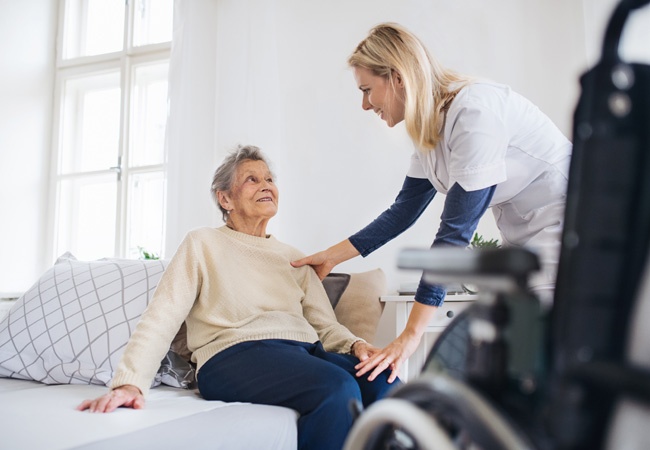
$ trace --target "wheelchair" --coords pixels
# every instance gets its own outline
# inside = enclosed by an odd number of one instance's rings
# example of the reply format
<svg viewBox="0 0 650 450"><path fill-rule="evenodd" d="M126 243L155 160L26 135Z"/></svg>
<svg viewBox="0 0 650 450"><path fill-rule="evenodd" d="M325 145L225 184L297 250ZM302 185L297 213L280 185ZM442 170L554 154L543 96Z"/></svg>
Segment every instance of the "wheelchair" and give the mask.
<svg viewBox="0 0 650 450"><path fill-rule="evenodd" d="M626 20L633 11L649 4L650 0L621 0L607 25L601 61L581 77L582 93L575 111L573 131L574 147L570 167L565 218L553 306L545 308L527 285L529 276L540 268L535 254L524 248L473 250L443 248L422 250L406 248L398 256L399 268L423 270L425 280L431 283L470 282L479 287L479 300L455 318L434 344L419 377L395 389L389 396L360 413L345 444L345 450L372 449L650 449L650 326L650 215L650 66L621 61L617 49Z"/></svg>

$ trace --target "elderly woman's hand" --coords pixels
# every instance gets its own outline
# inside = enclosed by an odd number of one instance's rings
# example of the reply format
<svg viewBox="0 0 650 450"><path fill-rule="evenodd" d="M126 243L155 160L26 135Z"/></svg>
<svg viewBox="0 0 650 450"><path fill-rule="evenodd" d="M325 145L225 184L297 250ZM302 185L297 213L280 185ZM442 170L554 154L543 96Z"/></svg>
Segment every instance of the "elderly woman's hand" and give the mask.
<svg viewBox="0 0 650 450"><path fill-rule="evenodd" d="M110 412L121 406L129 407L135 409L143 409L145 401L140 389L135 386L131 385L124 385L112 390L108 393L100 397L93 400L85 400L75 409L82 411L87 409L91 412L97 412L101 413Z"/></svg>
<svg viewBox="0 0 650 450"><path fill-rule="evenodd" d="M373 346L362 340L358 340L353 343L351 347L351 353L361 361L365 361L373 355L381 350L381 349Z"/></svg>

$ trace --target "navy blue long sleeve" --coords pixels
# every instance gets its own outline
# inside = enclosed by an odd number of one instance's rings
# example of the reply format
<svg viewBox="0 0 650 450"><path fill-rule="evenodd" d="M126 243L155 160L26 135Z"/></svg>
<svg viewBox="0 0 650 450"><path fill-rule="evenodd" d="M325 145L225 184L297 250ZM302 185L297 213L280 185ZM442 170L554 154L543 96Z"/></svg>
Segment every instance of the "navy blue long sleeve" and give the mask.
<svg viewBox="0 0 650 450"><path fill-rule="evenodd" d="M435 196L436 190L428 179L413 178L407 176L400 191L393 204L372 222L348 239L364 258L371 253L399 235L415 223Z"/></svg>
<svg viewBox="0 0 650 450"><path fill-rule="evenodd" d="M364 257L405 231L417 220L432 200L436 192L429 180L407 177L393 205L363 229L349 238L350 242ZM489 206L496 186L470 192L465 191L460 185L454 184L447 194L439 228L432 246L456 246L467 247L479 221ZM446 291L443 286L426 284L421 278L414 300L427 305L440 306L444 301Z"/></svg>
<svg viewBox="0 0 650 450"><path fill-rule="evenodd" d="M458 184L454 184L447 194L441 218L440 226L433 243L431 247L442 246L454 246L467 247L477 226L480 219L488 208L496 187L492 186L481 190L467 192ZM416 301L429 305L438 306L443 304L446 293L444 286L428 284L421 279L415 297Z"/></svg>

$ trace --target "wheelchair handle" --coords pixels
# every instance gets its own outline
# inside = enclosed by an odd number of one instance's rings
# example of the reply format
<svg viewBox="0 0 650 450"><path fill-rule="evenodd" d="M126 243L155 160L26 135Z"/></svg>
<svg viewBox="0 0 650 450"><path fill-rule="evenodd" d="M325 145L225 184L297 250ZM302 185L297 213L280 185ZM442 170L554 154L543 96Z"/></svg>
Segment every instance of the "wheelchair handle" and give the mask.
<svg viewBox="0 0 650 450"><path fill-rule="evenodd" d="M529 275L541 268L536 254L526 249L514 247L510 248L489 249L473 250L469 251L462 248L442 247L425 250L421 249L404 249L398 256L398 267L402 269L419 269L424 270L425 281L435 284L443 284L453 282L470 282L491 291L504 292L525 291Z"/></svg>

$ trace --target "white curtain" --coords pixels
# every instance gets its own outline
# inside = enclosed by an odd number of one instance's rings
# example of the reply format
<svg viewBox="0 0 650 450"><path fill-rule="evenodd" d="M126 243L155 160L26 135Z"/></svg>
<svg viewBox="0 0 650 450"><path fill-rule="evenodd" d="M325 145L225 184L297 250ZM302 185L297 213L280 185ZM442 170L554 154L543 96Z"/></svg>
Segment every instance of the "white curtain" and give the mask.
<svg viewBox="0 0 650 450"><path fill-rule="evenodd" d="M237 0L177 0L175 4L175 23L170 68L170 111L168 127L168 164L166 253L169 258L189 229L204 226L215 226L221 223L220 215L209 193L212 174L227 153L238 144L253 144L262 146L271 160L275 160L275 149L280 148L280 102L277 94L278 84L274 21L275 1L256 2Z"/></svg>
<svg viewBox="0 0 650 450"><path fill-rule="evenodd" d="M214 165L216 106L216 65L217 29L215 25L217 10L217 2L208 0L176 1L174 15L174 29L169 80L169 102L170 108L167 135L167 212L165 254L170 257L188 230L211 223L214 219L214 211L209 194L210 173Z"/></svg>

